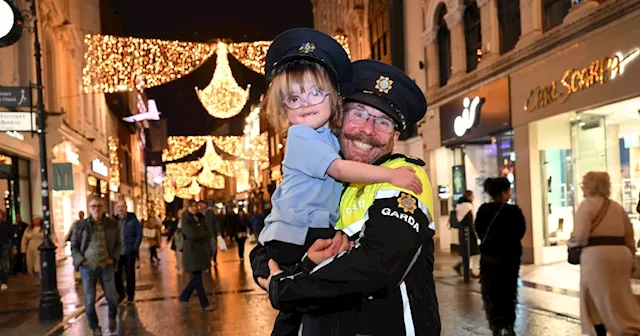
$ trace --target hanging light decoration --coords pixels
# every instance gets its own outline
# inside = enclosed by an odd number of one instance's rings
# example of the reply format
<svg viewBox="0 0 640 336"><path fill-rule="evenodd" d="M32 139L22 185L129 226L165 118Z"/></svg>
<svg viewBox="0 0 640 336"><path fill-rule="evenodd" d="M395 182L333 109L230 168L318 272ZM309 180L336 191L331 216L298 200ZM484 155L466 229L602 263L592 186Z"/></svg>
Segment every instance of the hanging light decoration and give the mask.
<svg viewBox="0 0 640 336"><path fill-rule="evenodd" d="M187 161L189 162L171 163L165 165L166 171L166 178L172 180L178 188L183 187L187 185L191 182L191 177L197 173L203 167L201 161Z"/></svg>
<svg viewBox="0 0 640 336"><path fill-rule="evenodd" d="M237 83L229 67L227 45L222 42L218 42L216 50L217 55L216 66L212 80L205 89L199 90L196 86L196 92L199 99L207 111L214 117L222 119L230 118L238 114L244 107L249 97L250 84L245 91Z"/></svg>
<svg viewBox="0 0 640 336"><path fill-rule="evenodd" d="M198 183L203 186L210 188L217 189L224 189L225 185L225 181L224 176L215 174L205 166L202 171L198 176Z"/></svg>
<svg viewBox="0 0 640 336"><path fill-rule="evenodd" d="M192 181L191 184L188 189L189 193L194 196L199 194L201 190L201 188L199 184L197 182L196 177L192 177Z"/></svg>
<svg viewBox="0 0 640 336"><path fill-rule="evenodd" d="M175 191L175 196L186 200L192 199L195 197L189 192L189 188L185 187L181 188L180 188Z"/></svg>
<svg viewBox="0 0 640 336"><path fill-rule="evenodd" d="M166 177L163 180L163 191L164 201L167 203L172 203L174 200L176 195L175 192L175 188L173 182L170 178Z"/></svg>

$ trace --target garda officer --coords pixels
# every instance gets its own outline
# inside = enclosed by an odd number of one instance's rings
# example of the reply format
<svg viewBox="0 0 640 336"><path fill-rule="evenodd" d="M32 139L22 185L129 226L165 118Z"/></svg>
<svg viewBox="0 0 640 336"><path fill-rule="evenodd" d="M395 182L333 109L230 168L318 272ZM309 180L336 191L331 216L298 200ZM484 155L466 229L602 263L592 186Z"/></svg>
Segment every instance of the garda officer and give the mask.
<svg viewBox="0 0 640 336"><path fill-rule="evenodd" d="M301 327L301 335L440 335L440 321L433 277L434 249L433 238L434 232L432 190L421 159L390 153L401 132L410 123L416 123L424 116L427 106L424 96L414 82L401 71L387 64L371 60L353 62L351 90L345 94L345 109L340 141L343 154L349 159L394 168L405 166L413 167L422 183L423 193L416 194L387 183L364 185L352 184L346 187L340 202L340 221L335 225L355 240L355 244L351 249L325 260L316 259L317 265L307 257L295 272L281 272L272 264L271 277L268 283L269 295L273 306L281 311L305 313Z"/></svg>

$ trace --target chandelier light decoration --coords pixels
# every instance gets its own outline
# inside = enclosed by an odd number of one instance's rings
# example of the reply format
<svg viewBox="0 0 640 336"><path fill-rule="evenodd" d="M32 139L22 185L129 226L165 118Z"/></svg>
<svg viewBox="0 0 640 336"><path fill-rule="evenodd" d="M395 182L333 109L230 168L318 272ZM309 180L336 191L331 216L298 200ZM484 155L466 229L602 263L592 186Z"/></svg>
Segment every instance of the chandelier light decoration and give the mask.
<svg viewBox="0 0 640 336"><path fill-rule="evenodd" d="M109 93L120 91L129 91L157 86L179 78L191 72L202 64L214 53L214 49L209 44L128 37L119 37L97 34L93 35L89 34L84 38L85 48L83 76L84 93L94 93L98 92Z"/></svg>
<svg viewBox="0 0 640 336"><path fill-rule="evenodd" d="M196 161L183 162L179 163L170 163L165 165L166 171L166 179L172 180L175 184L178 189L187 185L188 185L194 175L203 168L202 163L196 160Z"/></svg>
<svg viewBox="0 0 640 336"><path fill-rule="evenodd" d="M250 85L248 85L246 90L239 87L229 67L227 46L224 42L219 42L216 49L217 57L216 67L211 81L205 89L200 90L196 87L196 92L199 99L207 111L214 117L222 119L230 118L238 114L244 107L249 97Z"/></svg>
<svg viewBox="0 0 640 336"><path fill-rule="evenodd" d="M190 193L189 188L185 187L181 188L180 188L175 191L175 197L179 197L179 198L187 200L195 198L194 197L194 195Z"/></svg>
<svg viewBox="0 0 640 336"><path fill-rule="evenodd" d="M266 53L271 41L242 42L226 44L222 42L215 44L160 40L156 39L145 39L96 34L85 35L85 63L83 71L83 81L85 93L129 91L157 86L182 77L191 72L204 63L216 50L220 45L224 45L225 55L224 59L228 62L226 55L227 50L240 62L252 70L259 73L264 74L264 66ZM348 55L350 55L347 36L342 35L333 36L344 48Z"/></svg>
<svg viewBox="0 0 640 336"><path fill-rule="evenodd" d="M163 151L163 162L171 162L182 158L198 150L210 139L219 148L224 152L230 155L243 159L264 162L268 161L267 133L264 132L256 137L252 138L246 136L172 136L168 138L168 146Z"/></svg>
<svg viewBox="0 0 640 336"><path fill-rule="evenodd" d="M174 201L176 194L175 185L174 187L173 182L170 178L166 177L163 180L163 191L164 201L167 203L171 203Z"/></svg>
<svg viewBox="0 0 640 336"><path fill-rule="evenodd" d="M215 174L210 170L205 167L204 166L202 172L198 176L197 180L200 185L210 188L215 189L224 189L225 185L225 181L224 176Z"/></svg>

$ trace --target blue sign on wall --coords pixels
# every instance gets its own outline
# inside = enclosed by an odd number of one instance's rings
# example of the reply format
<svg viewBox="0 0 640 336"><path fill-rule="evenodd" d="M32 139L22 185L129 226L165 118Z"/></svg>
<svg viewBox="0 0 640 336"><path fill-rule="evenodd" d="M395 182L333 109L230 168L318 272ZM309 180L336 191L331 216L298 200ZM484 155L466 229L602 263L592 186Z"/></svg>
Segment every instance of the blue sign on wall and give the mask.
<svg viewBox="0 0 640 336"><path fill-rule="evenodd" d="M72 163L52 163L52 171L53 185L52 183L53 190L63 191L68 190L74 190L73 185L73 170Z"/></svg>

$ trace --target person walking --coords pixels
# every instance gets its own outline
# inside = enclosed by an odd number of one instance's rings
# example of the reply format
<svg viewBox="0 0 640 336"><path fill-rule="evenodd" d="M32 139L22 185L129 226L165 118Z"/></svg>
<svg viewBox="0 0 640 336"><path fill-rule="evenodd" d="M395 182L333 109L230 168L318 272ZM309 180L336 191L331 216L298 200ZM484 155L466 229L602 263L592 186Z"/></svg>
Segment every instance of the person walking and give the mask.
<svg viewBox="0 0 640 336"><path fill-rule="evenodd" d="M605 172L588 172L583 178L581 186L585 198L576 211L574 230L568 243L570 247L583 247L579 257L580 271L580 315L582 335L606 336L608 331L612 336L640 335L640 306L631 289L630 280L634 271L634 257L636 250L632 225L627 213L619 203L609 199L611 188L610 175Z"/></svg>
<svg viewBox="0 0 640 336"><path fill-rule="evenodd" d="M40 272L41 268L40 261L40 252L38 248L43 242L42 221L41 217L38 216L33 218L32 225L28 227L23 236L21 243L21 249L26 255L26 264L28 273L33 275L38 285L40 284ZM56 237L52 233L51 237L52 241Z"/></svg>
<svg viewBox="0 0 640 336"><path fill-rule="evenodd" d="M78 220L73 222L67 234L64 239L64 240L70 244L72 235L76 225L78 222L84 220L85 216L85 212L83 211L79 211L78 216ZM74 271L74 277L77 283L81 281L81 277L79 271Z"/></svg>
<svg viewBox="0 0 640 336"><path fill-rule="evenodd" d="M184 270L183 263L183 253L184 239L184 235L182 231L182 219L184 211L183 209L179 209L177 214L178 218L176 227L175 231L170 234L172 238L171 249L175 252L176 268L178 274L182 274Z"/></svg>
<svg viewBox="0 0 640 336"><path fill-rule="evenodd" d="M221 238L221 232L218 220L216 215L213 210L209 207L206 202L199 202L200 216L199 214L200 219L204 224L204 228L209 232L210 236L209 246L210 250L211 258L213 261L214 268L217 264L217 240L220 235Z"/></svg>
<svg viewBox="0 0 640 336"><path fill-rule="evenodd" d="M239 210L235 223L236 227L235 232L235 239L237 243L238 250L238 254L240 261L244 261L245 244L249 234L250 230L250 222L249 217L243 210Z"/></svg>
<svg viewBox="0 0 640 336"><path fill-rule="evenodd" d="M491 198L491 202L483 204L478 210L475 224L477 233L483 239L480 248L481 255L480 266L480 276L481 290L486 316L493 334L499 336L515 336L514 327L516 317L515 312L517 300L517 282L521 262L522 248L521 240L526 232L526 224L522 211L517 205L507 204L512 194L511 185L507 178L487 178L484 183L484 190Z"/></svg>
<svg viewBox="0 0 640 336"><path fill-rule="evenodd" d="M13 227L6 219L4 210L0 210L0 291L4 291L8 289L8 277L10 270L10 264L12 249L13 231Z"/></svg>
<svg viewBox="0 0 640 336"><path fill-rule="evenodd" d="M119 302L123 301L125 297L125 288L122 276L126 274L126 294L128 303L133 303L135 298L136 275L135 272L136 252L138 250L142 240L142 226L134 213L128 212L126 203L123 201L116 202L116 214L115 219L118 223L122 246L115 273L115 285L119 298Z"/></svg>
<svg viewBox="0 0 640 336"><path fill-rule="evenodd" d="M150 264L157 264L160 260L157 253L157 249L161 246L161 233L160 229L161 227L161 223L157 217L150 217L144 224L143 234L145 241L148 245L150 256Z"/></svg>
<svg viewBox="0 0 640 336"><path fill-rule="evenodd" d="M13 268L14 273L20 273L27 274L26 260L25 251L21 251L21 243L25 232L29 225L23 221L20 213L16 213L16 217L13 236L14 256L15 260Z"/></svg>
<svg viewBox="0 0 640 336"><path fill-rule="evenodd" d="M95 306L97 281L100 281L103 291L108 303L109 332L115 332L117 325L116 319L118 310L118 296L115 286L115 268L122 251L120 231L116 222L111 218L104 216L104 200L99 197L92 197L89 202L89 218L78 222L72 235L71 248L74 266L80 270L84 294L85 311L89 326L95 336L102 334Z"/></svg>
<svg viewBox="0 0 640 336"><path fill-rule="evenodd" d="M469 254L470 258L469 262L469 266L471 273L471 277L478 278L479 276L473 273L474 265L479 266L479 255L480 253L477 236L474 223L475 217L475 213L473 203L475 196L472 190L466 190L458 201L455 209L456 213L456 217L462 228L458 228L458 235L460 246L465 242L465 233L463 228L467 228L469 236ZM461 261L454 266L454 270L460 275L462 275L463 262Z"/></svg>
<svg viewBox="0 0 640 336"><path fill-rule="evenodd" d="M182 221L182 229L185 239L183 249L184 266L185 270L191 273L191 278L189 282L181 293L179 299L180 303L187 304L194 290L196 291L201 307L205 311L212 311L214 307L209 304L203 284L202 272L210 268L210 260L209 243L210 235L203 225L198 219L198 206L196 202L192 200L186 201L187 211L183 214Z"/></svg>

